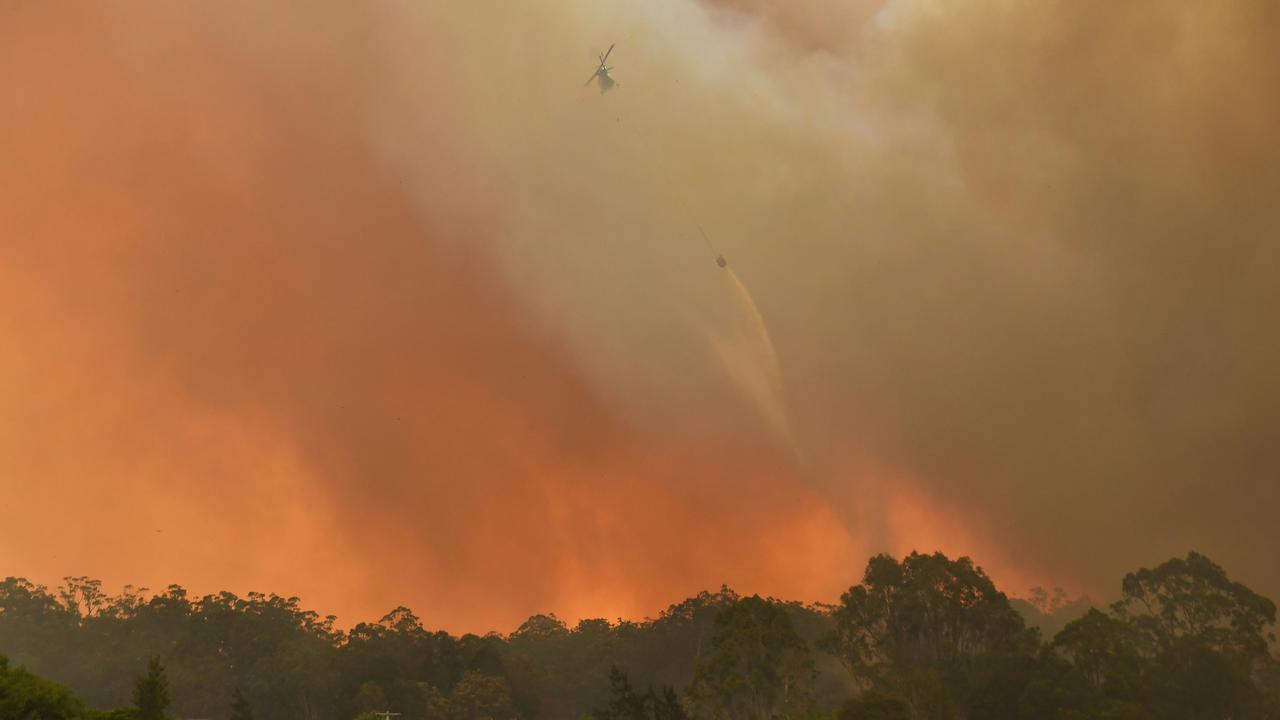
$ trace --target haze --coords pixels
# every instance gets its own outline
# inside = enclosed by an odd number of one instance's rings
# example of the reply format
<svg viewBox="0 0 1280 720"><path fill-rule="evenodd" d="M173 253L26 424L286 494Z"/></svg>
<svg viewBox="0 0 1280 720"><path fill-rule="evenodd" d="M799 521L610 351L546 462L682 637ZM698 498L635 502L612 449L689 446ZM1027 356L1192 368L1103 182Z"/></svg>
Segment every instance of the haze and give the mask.
<svg viewBox="0 0 1280 720"><path fill-rule="evenodd" d="M555 3L241 2L10 2L0 9L0 523L0 572L56 585L64 575L94 575L108 585L278 591L353 623L408 604L431 626L456 631L510 630L531 613L638 618L705 587L829 602L854 581L872 551L969 553L1009 592L1049 583L1105 600L1124 571L1199 549L1264 594L1280 593L1280 332L1280 93L1280 7L1271 2L931 2L927 0L564 0ZM616 90L582 86L611 42Z"/></svg>

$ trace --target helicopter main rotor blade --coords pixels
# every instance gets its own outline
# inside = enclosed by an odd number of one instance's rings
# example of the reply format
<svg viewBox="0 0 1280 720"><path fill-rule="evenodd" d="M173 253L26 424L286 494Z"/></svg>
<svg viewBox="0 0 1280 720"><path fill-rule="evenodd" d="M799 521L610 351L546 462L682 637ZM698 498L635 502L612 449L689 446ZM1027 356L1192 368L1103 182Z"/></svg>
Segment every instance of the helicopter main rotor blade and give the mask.
<svg viewBox="0 0 1280 720"><path fill-rule="evenodd" d="M589 85L599 74L599 70L597 70L591 77L590 76L584 85L584 86Z"/></svg>
<svg viewBox="0 0 1280 720"><path fill-rule="evenodd" d="M609 49L606 52L601 59L601 65L603 65L614 48L615 44L611 44Z"/></svg>

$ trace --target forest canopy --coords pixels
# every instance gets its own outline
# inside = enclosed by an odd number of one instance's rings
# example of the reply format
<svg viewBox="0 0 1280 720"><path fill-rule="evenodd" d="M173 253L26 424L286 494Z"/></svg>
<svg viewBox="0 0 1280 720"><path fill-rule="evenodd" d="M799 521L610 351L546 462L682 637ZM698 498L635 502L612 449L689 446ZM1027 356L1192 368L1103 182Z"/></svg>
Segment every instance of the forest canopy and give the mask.
<svg viewBox="0 0 1280 720"><path fill-rule="evenodd" d="M1228 577L1224 569L1197 552L1123 577L1120 600L1107 608L1086 607L1036 589L1030 602L1008 598L971 559L913 553L901 559L880 555L870 558L862 578L833 607L739 595L727 588L702 593L644 621L585 619L571 627L553 615L535 615L510 634L462 635L430 630L404 606L344 632L293 597L223 592L195 598L176 585L157 593L131 588L109 596L96 579L73 577L54 590L10 576L0 586L0 708L3 718L197 718L345 720L388 710L407 720L591 718L597 720L987 718L1280 718L1280 667L1275 656L1275 604ZM1040 628L1061 625L1050 637Z"/></svg>

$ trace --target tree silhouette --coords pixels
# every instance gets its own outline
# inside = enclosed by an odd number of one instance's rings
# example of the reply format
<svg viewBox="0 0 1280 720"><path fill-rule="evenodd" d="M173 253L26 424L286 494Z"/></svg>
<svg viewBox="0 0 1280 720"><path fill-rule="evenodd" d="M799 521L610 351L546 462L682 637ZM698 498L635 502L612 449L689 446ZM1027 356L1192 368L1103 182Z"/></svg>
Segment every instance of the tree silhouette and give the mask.
<svg viewBox="0 0 1280 720"><path fill-rule="evenodd" d="M236 688L233 695L231 710L230 720L254 720L254 718L250 705L239 688Z"/></svg>
<svg viewBox="0 0 1280 720"><path fill-rule="evenodd" d="M135 686L134 697L134 703L138 710L137 720L164 720L166 710L170 702L168 681L163 664L158 657L153 656L149 661L146 674L138 678Z"/></svg>
<svg viewBox="0 0 1280 720"><path fill-rule="evenodd" d="M725 720L767 720L805 717L812 708L812 682L815 672L810 650L797 632L783 604L754 595L739 600L725 607L717 614L709 650L699 661L689 693L695 716Z"/></svg>

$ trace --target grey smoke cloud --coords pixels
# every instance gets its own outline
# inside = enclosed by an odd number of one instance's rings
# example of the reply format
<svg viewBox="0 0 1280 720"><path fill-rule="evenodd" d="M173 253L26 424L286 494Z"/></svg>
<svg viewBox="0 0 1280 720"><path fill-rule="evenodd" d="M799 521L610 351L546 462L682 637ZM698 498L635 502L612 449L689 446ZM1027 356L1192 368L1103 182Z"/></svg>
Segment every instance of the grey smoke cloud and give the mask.
<svg viewBox="0 0 1280 720"><path fill-rule="evenodd" d="M586 3L514 11L439 7L409 13L424 27L451 28L441 40L461 68L451 85L463 123L455 140L502 188L505 225L496 251L519 289L567 339L607 391L660 417L681 411L696 387L724 382L692 333L672 331L682 314L715 308L712 273L693 226L705 225L751 287L775 340L800 441L826 462L806 476L843 507L868 501L875 493L842 480L841 463L863 455L905 470L941 504L975 519L971 531L1011 560L1100 593L1128 568L1194 547L1210 552L1261 586L1274 587L1276 479L1276 282L1277 72L1267 58L1280 27L1269 3L1247 2L1209 8L1197 3L921 3ZM602 97L568 82L592 67L584 45L612 43L620 91ZM413 83L415 42L392 43L391 94ZM493 52L468 52L468 37L488 28ZM904 541L873 532L872 545Z"/></svg>
<svg viewBox="0 0 1280 720"><path fill-rule="evenodd" d="M0 556L19 575L105 574L107 581L296 591L315 606L364 617L402 601L449 629L505 628L532 612L641 615L680 595L727 581L747 591L829 600L857 577L867 552L934 548L975 554L1011 592L1035 580L1106 594L1125 570L1198 548L1259 589L1276 594L1280 340L1275 332L1280 69L1270 61L1280 22L1269 2L1015 3L662 1L506 5L400 2L371 5L22 6L0 30L10 80L0 101L29 111L4 117L0 321L9 349L0 359L9 398L0 417L14 535ZM748 289L777 354L729 373L715 337L741 338L742 305L698 233L699 224ZM618 89L606 95L581 85L611 41ZM193 532L165 543L117 530L162 518ZM75 522L56 534L18 508L58 502ZM799 460L777 439L781 413Z"/></svg>

